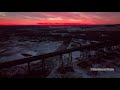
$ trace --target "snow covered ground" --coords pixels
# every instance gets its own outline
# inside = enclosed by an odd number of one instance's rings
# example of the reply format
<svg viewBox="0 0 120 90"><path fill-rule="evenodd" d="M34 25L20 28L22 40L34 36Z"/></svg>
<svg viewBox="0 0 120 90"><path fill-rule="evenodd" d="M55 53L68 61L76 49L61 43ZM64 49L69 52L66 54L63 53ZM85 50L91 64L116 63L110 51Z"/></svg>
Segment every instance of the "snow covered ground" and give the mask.
<svg viewBox="0 0 120 90"><path fill-rule="evenodd" d="M82 53L78 51L72 52L72 57L73 67L74 71L72 72L73 71L69 71L65 73L61 73L57 71L58 67L55 68L52 72L47 78L120 78L120 67L118 67L119 63L120 63L119 58L116 58L112 60L109 60L105 59L106 62L104 63L94 63L94 60L93 63L91 61L87 60L88 63L89 61L92 65L92 66L86 69L87 68L83 68L80 66L77 65L82 61L85 61L80 58L81 54ZM115 71L106 71L100 72L102 71L98 72L94 72L89 69L95 67L102 67L100 68L107 67L105 68L111 67L115 69ZM95 51L91 51L90 54L93 55L95 54ZM99 42L96 41L91 41L97 43ZM112 64L114 63L118 63L116 65ZM69 47L70 49L70 45L71 45L70 43ZM106 49L104 48L105 50L103 51L106 51ZM79 59L76 59L77 58ZM117 59L119 60L116 60ZM112 62L109 62L110 61Z"/></svg>
<svg viewBox="0 0 120 90"><path fill-rule="evenodd" d="M21 42L17 40L12 39L14 40L8 41L6 42L7 46L1 49L0 52L2 52L4 53L0 53L0 63L4 62L18 59L24 58L26 57L21 54L30 54L32 56L39 55L41 54L53 52L61 46L63 42L61 41L47 41L37 42L25 41ZM97 78L95 77L100 78L105 78L120 77L120 69L119 67L115 67L115 71L113 72L99 72L96 74L93 73L88 70L84 69L77 65L78 64L80 60L79 60L80 58L79 57L81 56L81 52L77 51L73 52L72 53L72 59L74 72L68 72L64 74L61 74L55 70L59 69L57 68L59 67L55 67L50 77L48 78ZM76 39L73 43L72 41L68 47L69 48L78 46L77 45L75 45L79 43L82 45L80 46L88 45L92 43L99 43L99 41L92 41L80 39ZM102 66L101 62L100 64L94 64L92 65L96 67L98 66ZM58 57L54 57L55 60L51 59L53 60L52 64L56 61ZM94 54L94 51L91 51L91 54ZM63 57L64 57L68 55L63 55ZM4 51L4 49L6 49L5 52L3 52ZM74 44L73 46L70 45ZM75 42L77 43L75 44L74 42ZM89 59L88 62L90 62ZM114 62L114 61L115 60L111 61ZM104 51L106 51L105 49ZM118 63L117 61L116 63ZM84 37L84 34L83 35ZM77 58L79 59L76 59ZM104 63L103 64L104 66Z"/></svg>
<svg viewBox="0 0 120 90"><path fill-rule="evenodd" d="M57 69L53 71L51 75L48 76L48 78L120 78L120 67L116 66L114 66L112 67L116 70L114 71L105 71L101 72L103 71L95 72L91 71L90 68L92 68L96 66L97 67L102 67L100 68L105 67L107 68L105 64L104 66L104 62L102 65L101 63L97 64L92 64L92 67L90 67L86 69L87 68L83 68L79 66L78 65L78 64L80 61L76 59L76 58L80 56L80 52L73 52L72 56L73 54L73 67L74 71L73 72L71 71L65 73L61 73L56 70L59 68L55 68ZM108 62L108 60L105 61ZM110 65L107 63L106 63L106 64ZM90 62L89 60L88 62ZM116 63L118 63L117 61ZM114 63L114 60L113 61ZM112 65L112 62L111 63Z"/></svg>
<svg viewBox="0 0 120 90"><path fill-rule="evenodd" d="M18 59L24 58L26 57L21 54L25 53L23 54L29 54L33 56L42 54L46 53L53 52L62 44L62 41L53 41L55 42L51 41L45 42L46 41L38 42L32 42L28 41L20 42L16 40L12 41L10 41L9 44L9 46L4 49L8 49L3 53L1 53L0 58L0 62L4 62Z"/></svg>

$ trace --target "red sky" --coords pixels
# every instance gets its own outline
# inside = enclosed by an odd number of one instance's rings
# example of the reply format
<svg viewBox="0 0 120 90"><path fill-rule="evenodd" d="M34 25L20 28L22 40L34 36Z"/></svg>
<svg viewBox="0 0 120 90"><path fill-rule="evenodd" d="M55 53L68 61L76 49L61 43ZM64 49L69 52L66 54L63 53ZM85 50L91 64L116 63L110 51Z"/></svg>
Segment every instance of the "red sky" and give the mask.
<svg viewBox="0 0 120 90"><path fill-rule="evenodd" d="M72 24L70 23L79 24L120 24L120 12L0 12L0 25L33 25L48 24L52 24L50 25L57 24L64 24L68 23Z"/></svg>

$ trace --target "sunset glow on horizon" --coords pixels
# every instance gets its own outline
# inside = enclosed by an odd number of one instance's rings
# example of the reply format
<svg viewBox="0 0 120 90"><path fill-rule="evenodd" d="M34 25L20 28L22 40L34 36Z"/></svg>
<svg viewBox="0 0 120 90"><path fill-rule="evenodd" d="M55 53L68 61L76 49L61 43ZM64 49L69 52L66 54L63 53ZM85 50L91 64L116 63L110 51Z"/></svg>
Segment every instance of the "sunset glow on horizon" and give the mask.
<svg viewBox="0 0 120 90"><path fill-rule="evenodd" d="M65 25L69 24L68 25L74 24L78 25L76 24L120 24L120 12L0 12L0 25Z"/></svg>

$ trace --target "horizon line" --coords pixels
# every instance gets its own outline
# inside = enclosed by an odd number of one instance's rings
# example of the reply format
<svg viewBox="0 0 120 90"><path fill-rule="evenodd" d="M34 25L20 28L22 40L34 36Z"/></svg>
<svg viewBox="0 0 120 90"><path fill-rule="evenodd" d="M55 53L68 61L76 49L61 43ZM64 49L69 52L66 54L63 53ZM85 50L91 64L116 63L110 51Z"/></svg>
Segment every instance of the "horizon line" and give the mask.
<svg viewBox="0 0 120 90"><path fill-rule="evenodd" d="M21 24L12 24L10 25L6 24L8 25L2 24L4 25L1 24L0 26L63 26L76 25L120 25L120 24L25 24L27 25L23 24L25 25Z"/></svg>

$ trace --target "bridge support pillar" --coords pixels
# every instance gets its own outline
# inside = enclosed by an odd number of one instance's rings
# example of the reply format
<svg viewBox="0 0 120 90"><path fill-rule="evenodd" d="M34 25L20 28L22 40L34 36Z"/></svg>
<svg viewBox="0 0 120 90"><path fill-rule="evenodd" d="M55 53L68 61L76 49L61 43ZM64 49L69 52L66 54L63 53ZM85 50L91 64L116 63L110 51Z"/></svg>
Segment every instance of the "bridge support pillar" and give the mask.
<svg viewBox="0 0 120 90"><path fill-rule="evenodd" d="M72 53L68 53L68 56L67 57L63 57L63 55L60 55L59 63L59 67L58 70L62 73L68 72L69 71L73 71L73 67L72 58Z"/></svg>
<svg viewBox="0 0 120 90"><path fill-rule="evenodd" d="M67 61L67 67L72 67L73 63L72 62L72 53L73 52L69 53L69 57Z"/></svg>
<svg viewBox="0 0 120 90"><path fill-rule="evenodd" d="M42 59L42 71L45 71L46 63L45 65L45 61L46 60Z"/></svg>
<svg viewBox="0 0 120 90"><path fill-rule="evenodd" d="M64 64L63 59L63 55L61 53L59 61L59 67L62 68L63 68Z"/></svg>
<svg viewBox="0 0 120 90"><path fill-rule="evenodd" d="M28 72L30 72L30 62L28 62Z"/></svg>

